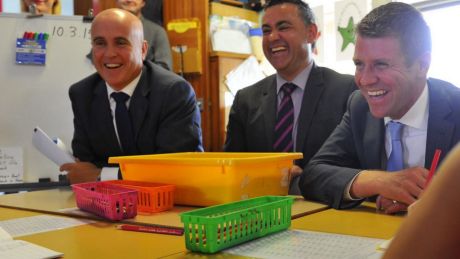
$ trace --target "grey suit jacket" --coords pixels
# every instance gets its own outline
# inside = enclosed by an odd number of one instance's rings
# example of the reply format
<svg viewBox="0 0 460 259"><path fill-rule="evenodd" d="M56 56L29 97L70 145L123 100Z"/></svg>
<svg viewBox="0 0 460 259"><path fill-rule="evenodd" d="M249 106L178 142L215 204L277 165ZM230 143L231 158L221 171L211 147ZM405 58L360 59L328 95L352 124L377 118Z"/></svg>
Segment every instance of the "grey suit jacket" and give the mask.
<svg viewBox="0 0 460 259"><path fill-rule="evenodd" d="M360 92L356 91L350 97L347 110L341 122L307 166L300 178L299 184L302 194L306 199L315 200L326 203L335 208L339 209L350 208L358 205L363 201L343 201L343 194L347 185L359 171L366 169L382 170L386 168L385 139L384 119L375 119L370 112L368 104ZM429 113L425 162L425 167L429 169L435 149L442 149L441 162L448 152L460 139L460 89L447 82L435 79L428 79L429 101Z"/></svg>
<svg viewBox="0 0 460 259"><path fill-rule="evenodd" d="M351 92L356 89L352 76L340 74L330 69L313 65L306 86L298 121L298 126L296 144L296 152L303 152L303 159L296 162L302 169L320 147L340 121L345 110L347 100ZM276 88L276 76L272 75L251 86L238 91L234 100L230 113L224 150L231 152L273 152L274 130L276 118L277 97ZM289 191L294 194L298 193L297 183Z"/></svg>
<svg viewBox="0 0 460 259"><path fill-rule="evenodd" d="M153 62L159 64L168 70L172 70L172 59L171 48L166 31L159 25L141 16L142 26L143 24L144 38L148 44L148 51L145 59Z"/></svg>
<svg viewBox="0 0 460 259"><path fill-rule="evenodd" d="M200 123L200 115L192 87L180 77L149 61L145 61L140 80L131 98L129 107L138 154L148 154L193 151L203 151ZM74 115L74 134L72 142L73 154L82 161L92 162L99 167L108 166L108 157L113 156L129 155L123 153L119 146L114 127L105 81L96 73L70 86L69 93Z"/></svg>

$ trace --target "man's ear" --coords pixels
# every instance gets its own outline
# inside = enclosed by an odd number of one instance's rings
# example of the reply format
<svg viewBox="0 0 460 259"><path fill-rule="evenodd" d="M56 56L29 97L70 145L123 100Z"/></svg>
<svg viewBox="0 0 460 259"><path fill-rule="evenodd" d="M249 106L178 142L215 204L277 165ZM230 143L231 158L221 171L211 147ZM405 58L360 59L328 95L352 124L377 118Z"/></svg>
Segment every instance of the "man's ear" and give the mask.
<svg viewBox="0 0 460 259"><path fill-rule="evenodd" d="M307 30L307 39L308 43L312 43L316 41L318 37L318 28L316 24L312 23L313 24L308 25Z"/></svg>
<svg viewBox="0 0 460 259"><path fill-rule="evenodd" d="M146 40L144 40L142 46L142 58L144 61L147 54L148 48L149 47L148 44Z"/></svg>
<svg viewBox="0 0 460 259"><path fill-rule="evenodd" d="M416 61L417 62L420 75L425 78L428 73L429 68L431 63L431 52L426 52L422 54Z"/></svg>

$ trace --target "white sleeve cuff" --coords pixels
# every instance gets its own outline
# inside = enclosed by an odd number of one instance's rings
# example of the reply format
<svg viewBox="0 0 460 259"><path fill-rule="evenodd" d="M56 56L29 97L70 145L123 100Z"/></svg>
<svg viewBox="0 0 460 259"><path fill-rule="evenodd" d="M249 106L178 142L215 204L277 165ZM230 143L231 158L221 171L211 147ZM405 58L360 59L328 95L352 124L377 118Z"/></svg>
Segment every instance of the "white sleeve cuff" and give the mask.
<svg viewBox="0 0 460 259"><path fill-rule="evenodd" d="M101 181L112 180L117 180L118 178L118 172L119 168L117 167L103 167L100 175L100 179Z"/></svg>
<svg viewBox="0 0 460 259"><path fill-rule="evenodd" d="M350 193L351 187L353 183L357 177L360 173L357 173L348 184L345 189L344 192L343 196L343 200L348 201L353 201L362 200L362 198L353 198Z"/></svg>

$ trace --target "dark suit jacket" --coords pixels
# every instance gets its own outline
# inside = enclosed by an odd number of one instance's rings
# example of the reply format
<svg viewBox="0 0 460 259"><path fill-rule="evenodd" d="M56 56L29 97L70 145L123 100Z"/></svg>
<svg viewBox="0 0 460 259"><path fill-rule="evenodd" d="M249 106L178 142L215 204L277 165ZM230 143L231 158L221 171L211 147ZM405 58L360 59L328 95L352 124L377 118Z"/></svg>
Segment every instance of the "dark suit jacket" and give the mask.
<svg viewBox="0 0 460 259"><path fill-rule="evenodd" d="M347 110L341 122L307 166L300 178L299 185L303 196L308 199L324 202L335 208L348 208L358 205L362 201L343 201L343 194L347 185L360 170L367 169L382 170L386 168L385 139L385 132L384 119L375 119L370 112L368 104L360 92L356 91L350 97ZM425 162L425 166L428 170L436 148L442 150L441 161L460 139L460 89L447 82L435 79L428 79L429 101L429 113Z"/></svg>
<svg viewBox="0 0 460 259"><path fill-rule="evenodd" d="M346 108L346 102L351 92L356 89L352 76L340 74L330 69L313 65L306 86L298 121L296 145L296 152L303 152L303 159L296 162L302 169L317 151L332 131L339 123ZM272 75L251 86L238 91L234 100L230 113L224 150L231 152L273 152L274 130L276 118L277 103L276 82L276 76ZM294 194L297 192L297 183L290 192Z"/></svg>
<svg viewBox="0 0 460 259"><path fill-rule="evenodd" d="M202 151L200 116L193 89L185 80L178 76L149 61L145 61L140 80L131 98L129 107L138 154L146 154L193 151ZM73 154L82 161L92 162L100 167L107 166L108 157L124 155L119 146L115 131L109 103L105 81L96 73L71 86L69 91L74 117L74 134L72 142Z"/></svg>
<svg viewBox="0 0 460 259"><path fill-rule="evenodd" d="M167 34L163 27L141 16L142 25L143 25L144 38L148 44L148 51L145 58L146 59L158 64L169 70L173 68L171 48L168 38Z"/></svg>

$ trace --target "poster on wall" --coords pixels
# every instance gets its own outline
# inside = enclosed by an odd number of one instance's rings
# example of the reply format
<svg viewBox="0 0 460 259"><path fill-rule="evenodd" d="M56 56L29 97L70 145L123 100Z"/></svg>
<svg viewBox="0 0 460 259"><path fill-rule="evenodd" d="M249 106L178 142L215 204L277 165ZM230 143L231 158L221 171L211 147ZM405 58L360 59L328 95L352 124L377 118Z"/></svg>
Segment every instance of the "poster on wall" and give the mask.
<svg viewBox="0 0 460 259"><path fill-rule="evenodd" d="M336 51L336 61L344 60L348 60L352 59L354 51L355 43L355 27L360 20L370 11L370 7L367 0L347 0L343 1L336 2L335 7Z"/></svg>
<svg viewBox="0 0 460 259"><path fill-rule="evenodd" d="M324 38L323 33L325 32L324 21L324 15L323 6L321 5L322 6L312 7L312 10L315 16L315 21L317 25L318 31L318 37L312 49L315 56L315 60L319 64L323 64L324 62L324 49L325 51L324 42Z"/></svg>

